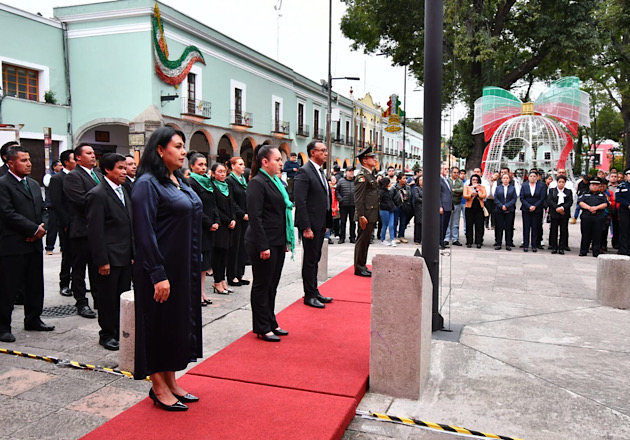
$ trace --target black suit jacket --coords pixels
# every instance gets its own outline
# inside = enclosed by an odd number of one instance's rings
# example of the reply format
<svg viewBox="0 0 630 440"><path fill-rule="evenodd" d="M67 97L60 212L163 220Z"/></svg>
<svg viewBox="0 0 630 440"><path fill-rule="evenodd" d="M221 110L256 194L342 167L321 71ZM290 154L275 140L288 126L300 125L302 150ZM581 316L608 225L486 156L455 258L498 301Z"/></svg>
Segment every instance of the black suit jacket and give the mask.
<svg viewBox="0 0 630 440"><path fill-rule="evenodd" d="M504 194L504 189L503 184L496 186L494 197L495 208L495 212L506 212L510 213L515 211L516 202L518 197L517 196L515 187L512 185L508 185L507 192L507 200ZM506 211L503 211L503 206L506 206Z"/></svg>
<svg viewBox="0 0 630 440"><path fill-rule="evenodd" d="M271 248L271 246L277 246L286 245L286 207L283 196L269 177L262 173L259 173L252 179L248 185L246 194L249 220L249 225L245 235L245 243L247 247L254 247L256 254Z"/></svg>
<svg viewBox="0 0 630 440"><path fill-rule="evenodd" d="M246 189L232 176L230 174L226 179L230 189L230 195L233 199L235 203L235 209L236 217L238 221L242 220L247 213Z"/></svg>
<svg viewBox="0 0 630 440"><path fill-rule="evenodd" d="M94 264L98 267L108 264L112 266L128 266L133 258L133 235L131 197L123 186L123 192L125 200L125 206L107 181L103 180L100 184L88 192L86 196L87 230L90 247Z"/></svg>
<svg viewBox="0 0 630 440"><path fill-rule="evenodd" d="M521 206L521 210L529 212L530 206L535 206L535 212L541 212L544 207L544 202L547 196L545 184L544 186L541 182L536 182L533 195L531 192L529 182L525 182L521 187L520 197L522 205Z"/></svg>
<svg viewBox="0 0 630 440"><path fill-rule="evenodd" d="M127 176L124 183L122 185L127 191L128 194L131 194L133 188L134 182Z"/></svg>
<svg viewBox="0 0 630 440"><path fill-rule="evenodd" d="M191 187L199 197L201 199L203 207L202 222L202 251L207 252L211 251L213 247L215 232L210 230L213 224L220 224L220 219L216 207L215 197L213 193L205 189L192 177L189 181Z"/></svg>
<svg viewBox="0 0 630 440"><path fill-rule="evenodd" d="M62 229L64 229L70 225L70 208L69 201L63 189L63 185L66 174L63 170L60 172L55 174L50 178L49 189L50 202L56 216L58 226Z"/></svg>
<svg viewBox="0 0 630 440"><path fill-rule="evenodd" d="M296 174L294 186L294 196L296 209L295 218L295 226L301 231L308 229L315 231L324 229L332 226L332 211L326 207L332 206L331 189L327 190L323 185L321 175L316 169L310 160L298 170Z"/></svg>
<svg viewBox="0 0 630 440"><path fill-rule="evenodd" d="M78 165L70 172L66 176L63 184L64 192L69 201L70 209L70 223L69 234L70 238L76 238L87 237L86 198L87 193L93 188L97 186L91 175L86 172L83 168ZM94 169L100 182L103 182L103 177L98 170Z"/></svg>
<svg viewBox="0 0 630 440"><path fill-rule="evenodd" d="M42 252L42 240L38 239L33 242L27 242L26 239L33 236L42 222L43 202L40 188L36 181L28 177L26 178L30 189L30 193L12 174L8 173L0 178L0 256L22 255L34 252Z"/></svg>
<svg viewBox="0 0 630 440"><path fill-rule="evenodd" d="M564 189L565 197L563 204L558 204L558 187L549 190L549 193L547 197L547 204L549 208L549 213L552 218L570 217L570 209L573 203L573 195L571 190L566 188ZM560 207L564 207L564 214L562 215L555 210Z"/></svg>
<svg viewBox="0 0 630 440"><path fill-rule="evenodd" d="M5 162L0 168L0 177L1 177L7 174L9 169L8 170L8 166Z"/></svg>

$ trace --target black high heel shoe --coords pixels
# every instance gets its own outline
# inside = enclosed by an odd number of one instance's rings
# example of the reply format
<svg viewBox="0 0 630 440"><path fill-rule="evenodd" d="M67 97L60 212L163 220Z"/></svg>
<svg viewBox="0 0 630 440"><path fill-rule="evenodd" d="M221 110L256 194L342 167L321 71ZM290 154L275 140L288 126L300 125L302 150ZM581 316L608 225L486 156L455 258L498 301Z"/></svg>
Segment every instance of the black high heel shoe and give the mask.
<svg viewBox="0 0 630 440"><path fill-rule="evenodd" d="M186 403L191 403L198 402L199 398L189 393L185 395L181 396L177 394L173 393L174 397L176 397L177 398L179 402Z"/></svg>
<svg viewBox="0 0 630 440"><path fill-rule="evenodd" d="M206 303L204 304L209 305L213 303L210 299L206 299L201 302Z"/></svg>
<svg viewBox="0 0 630 440"><path fill-rule="evenodd" d="M178 399L178 401L171 405L167 405L160 401L154 391L152 387L149 392L149 396L153 401L155 406L157 406L167 411L184 411L188 410L188 407L182 403Z"/></svg>
<svg viewBox="0 0 630 440"><path fill-rule="evenodd" d="M224 291L218 290L216 286L213 286L213 289L214 293L228 295L230 293L229 290L222 290Z"/></svg>
<svg viewBox="0 0 630 440"><path fill-rule="evenodd" d="M286 336L290 333L289 332L279 327L271 331L277 336Z"/></svg>
<svg viewBox="0 0 630 440"><path fill-rule="evenodd" d="M257 334L257 338L262 339L265 341L270 342L280 342L281 340L278 336L274 335L261 334Z"/></svg>
<svg viewBox="0 0 630 440"><path fill-rule="evenodd" d="M248 280L241 279L238 281L242 284L240 285L249 285L250 283L250 281Z"/></svg>

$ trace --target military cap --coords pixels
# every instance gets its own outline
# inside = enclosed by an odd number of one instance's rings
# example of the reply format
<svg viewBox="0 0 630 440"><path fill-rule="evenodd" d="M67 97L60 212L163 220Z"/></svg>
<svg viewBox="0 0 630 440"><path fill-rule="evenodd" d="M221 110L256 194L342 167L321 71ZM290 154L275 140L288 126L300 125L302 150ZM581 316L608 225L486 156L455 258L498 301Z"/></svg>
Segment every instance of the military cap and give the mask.
<svg viewBox="0 0 630 440"><path fill-rule="evenodd" d="M358 160L362 160L365 157L375 157L375 155L372 150L372 147L367 147L367 148L360 152L357 156L360 159Z"/></svg>

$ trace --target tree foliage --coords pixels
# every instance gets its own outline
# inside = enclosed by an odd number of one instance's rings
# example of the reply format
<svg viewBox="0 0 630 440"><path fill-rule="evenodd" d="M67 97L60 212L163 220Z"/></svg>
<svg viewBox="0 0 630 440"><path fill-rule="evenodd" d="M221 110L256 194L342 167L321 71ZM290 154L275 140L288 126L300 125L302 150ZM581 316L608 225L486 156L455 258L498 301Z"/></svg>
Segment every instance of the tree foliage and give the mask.
<svg viewBox="0 0 630 440"><path fill-rule="evenodd" d="M492 85L509 89L521 83L530 84L535 80L545 80L575 73L576 66L587 61L597 45L598 37L593 31L594 24L592 12L600 0L444 0L444 31L443 106L449 105L456 101L463 101L471 114L475 100L481 96L483 87ZM367 53L381 52L390 56L395 64L408 66L420 84L424 80L424 0L343 0L348 6L341 23L342 33L353 41L353 49L362 49ZM484 144L482 135L477 135L468 156L467 168L480 165Z"/></svg>

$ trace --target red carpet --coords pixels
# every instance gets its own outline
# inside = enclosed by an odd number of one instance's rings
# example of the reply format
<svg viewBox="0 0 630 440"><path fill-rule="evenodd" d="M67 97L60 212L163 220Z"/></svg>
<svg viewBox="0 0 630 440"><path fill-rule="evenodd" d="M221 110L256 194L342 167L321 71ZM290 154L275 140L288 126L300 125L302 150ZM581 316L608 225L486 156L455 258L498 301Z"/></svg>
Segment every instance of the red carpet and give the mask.
<svg viewBox="0 0 630 440"><path fill-rule="evenodd" d="M194 438L200 439L340 439L354 415L355 409L366 391L369 368L370 297L371 279L354 276L352 267L320 286L321 294L334 297L334 301L323 309L315 309L305 306L300 299L277 315L279 324L291 333L279 343L262 342L250 332L188 372L180 381L184 388L201 398L200 402L191 404L186 413L171 413L155 408L148 398L122 413L83 438L88 440L136 439L140 438L163 439Z"/></svg>

